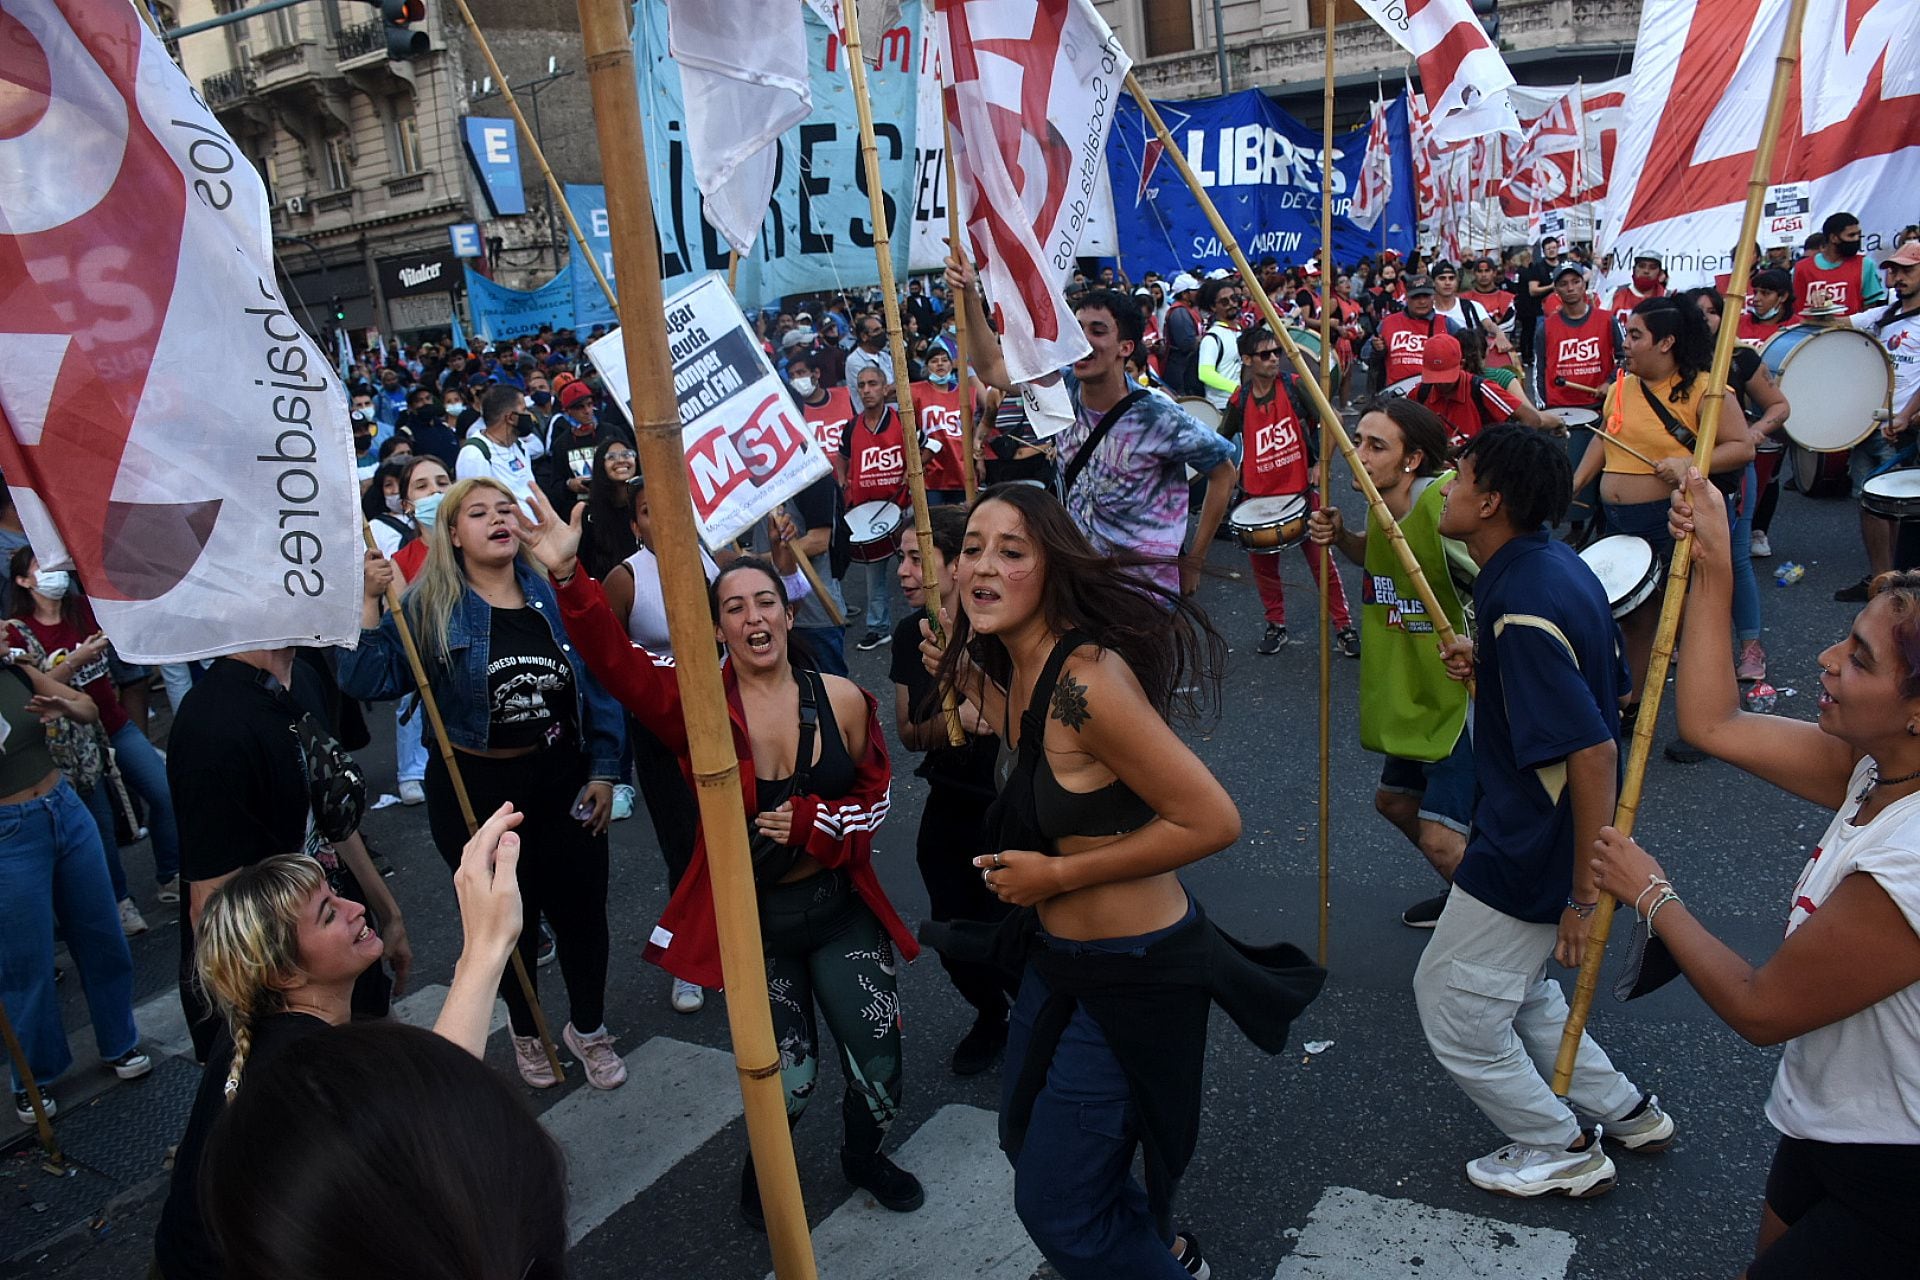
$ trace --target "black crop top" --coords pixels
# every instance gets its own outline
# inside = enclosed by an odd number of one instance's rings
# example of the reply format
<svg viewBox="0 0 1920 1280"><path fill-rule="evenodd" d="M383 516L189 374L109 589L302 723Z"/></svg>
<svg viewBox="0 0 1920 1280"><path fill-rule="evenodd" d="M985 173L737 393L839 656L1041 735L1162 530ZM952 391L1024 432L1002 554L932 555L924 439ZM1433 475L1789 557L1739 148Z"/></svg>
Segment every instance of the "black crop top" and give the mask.
<svg viewBox="0 0 1920 1280"><path fill-rule="evenodd" d="M1067 790L1056 779L1045 756L1043 736L1034 738L1030 793L1025 802L1037 832L1045 838L1048 853L1057 852L1057 840L1070 837L1100 837L1124 835L1140 828L1157 816L1155 810L1119 779L1087 793ZM1068 655L1091 640L1086 635L1071 633L1058 641L1033 691L1031 703L1021 718L1021 742L1016 752L1026 753L1028 735L1045 735L1045 708Z"/></svg>
<svg viewBox="0 0 1920 1280"><path fill-rule="evenodd" d="M822 676L812 668L794 667L794 677L810 686L818 717L819 758L808 768L796 768L803 777L803 792L822 800L839 799L853 788L856 770L841 735ZM756 776L756 811L763 812L776 808L790 796L794 777L789 775L778 779Z"/></svg>

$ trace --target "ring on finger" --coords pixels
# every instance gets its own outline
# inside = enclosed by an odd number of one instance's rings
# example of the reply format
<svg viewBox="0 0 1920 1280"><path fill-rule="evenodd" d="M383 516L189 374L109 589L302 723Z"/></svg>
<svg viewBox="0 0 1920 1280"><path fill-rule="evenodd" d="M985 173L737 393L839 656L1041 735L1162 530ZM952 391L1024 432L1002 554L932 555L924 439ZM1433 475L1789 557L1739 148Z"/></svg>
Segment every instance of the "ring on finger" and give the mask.
<svg viewBox="0 0 1920 1280"><path fill-rule="evenodd" d="M1004 866L1003 856L1001 852L997 851L993 854L994 860L993 866L997 869Z"/></svg>

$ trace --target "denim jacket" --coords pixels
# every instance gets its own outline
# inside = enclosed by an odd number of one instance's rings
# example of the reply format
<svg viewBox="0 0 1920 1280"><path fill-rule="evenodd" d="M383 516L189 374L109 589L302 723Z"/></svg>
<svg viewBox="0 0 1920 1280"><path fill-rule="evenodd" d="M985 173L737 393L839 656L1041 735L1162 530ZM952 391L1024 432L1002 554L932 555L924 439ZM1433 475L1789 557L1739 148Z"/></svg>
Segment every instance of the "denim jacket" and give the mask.
<svg viewBox="0 0 1920 1280"><path fill-rule="evenodd" d="M469 587L449 620L448 663L436 662L423 638L415 634L451 743L460 748L483 751L490 746L486 671L489 664L490 606ZM589 778L611 782L618 779L624 742L624 711L589 672L564 629L555 595L548 580L516 559L515 575L528 606L542 614L573 671L576 722L581 728L582 748L589 762ZM341 651L338 676L342 690L354 697L369 700L396 699L417 688L393 618L389 612L375 629L362 629L358 648Z"/></svg>

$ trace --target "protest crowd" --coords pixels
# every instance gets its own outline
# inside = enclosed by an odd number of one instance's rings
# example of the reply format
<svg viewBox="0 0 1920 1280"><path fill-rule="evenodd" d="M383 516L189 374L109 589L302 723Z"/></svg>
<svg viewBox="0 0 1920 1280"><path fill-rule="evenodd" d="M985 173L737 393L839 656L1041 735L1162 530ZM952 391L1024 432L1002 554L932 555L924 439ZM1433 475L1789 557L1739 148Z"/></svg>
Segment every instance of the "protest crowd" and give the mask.
<svg viewBox="0 0 1920 1280"><path fill-rule="evenodd" d="M1753 246L1748 275L1700 282L1646 248L1617 260L1569 237L1254 261L1079 259L1056 290L1082 354L1054 367L1066 414L1053 421L1022 388L1031 308L966 251L899 287L801 293L745 308L745 326L825 470L719 546L658 537L640 442L593 328L349 344L339 370L367 547L353 576L354 637L142 664L102 621L128 593L33 534L51 502L0 487L5 662L0 677L0 1000L20 1045L10 1084L22 1127L67 1114L61 986L78 981L101 1061L121 1081L155 1070L134 1018L134 952L154 905L178 906L178 994L200 1076L153 1241L153 1276L559 1277L567 1273L567 1159L527 1105L575 1062L592 1090L632 1088L608 998L609 974L657 964L665 1007L698 1015L725 986L701 774L666 605L675 558L698 558L721 664L788 1123L839 1072L842 1174L887 1211L920 1212L933 1193L888 1147L896 1117L929 1104L902 1080L1002 1072L998 1126L1017 1217L1057 1277L1223 1276L1174 1193L1201 1143L1210 1006L1271 1055L1329 978L1304 950L1232 937L1179 876L1242 838L1242 803L1195 751L1192 727L1218 706L1229 649L1254 681L1305 678L1268 657L1308 644L1323 598L1332 664L1358 673L1358 742L1379 756L1376 838L1436 877L1398 916L1429 939L1406 983L1430 1056L1498 1136L1457 1162L1470 1185L1501 1197L1599 1196L1687 1133L1690 1100L1653 1091L1662 1064L1611 1052L1573 1021L1568 1084L1551 1083L1571 1012L1550 963L1579 968L1603 897L1632 924L1634 996L1681 976L1735 1033L1783 1050L1763 1121L1779 1132L1750 1254L1722 1268L1752 1278L1909 1275L1920 1205L1920 737L1920 438L1920 231L1825 208L1795 245ZM1832 812L1797 885L1778 950L1754 963L1720 942L1685 879L1615 825L1636 718L1672 655L1678 733L1654 768L1723 761ZM1818 487L1860 498L1857 559L1833 599L1860 608L1821 654L1817 722L1773 714L1759 580L1795 548L1771 523L1784 494ZM431 865L421 850L372 847L361 830L373 795L422 808L465 938L431 1033L389 1016L417 961L392 869ZM1823 445L1833 406L1782 391L1786 354L1854 341L1885 355L1888 387ZM904 1060L899 966L926 952L972 1016L938 1068ZM615 825L643 816L661 855L666 904L630 945L609 897L637 869L612 850ZM925 782L913 858L929 910L911 921L889 899L905 840L886 820L905 772ZM1322 495L1336 422L1371 493L1364 519ZM1659 626L1675 549L1692 562L1678 640ZM483 1064L495 998L505 1001L513 1074ZM742 1151L737 1212L764 1230L763 1183ZM373 777L353 753L391 739L395 773ZM1259 620L1237 635L1214 620L1230 592ZM1736 335L1725 385L1714 382L1716 340Z"/></svg>

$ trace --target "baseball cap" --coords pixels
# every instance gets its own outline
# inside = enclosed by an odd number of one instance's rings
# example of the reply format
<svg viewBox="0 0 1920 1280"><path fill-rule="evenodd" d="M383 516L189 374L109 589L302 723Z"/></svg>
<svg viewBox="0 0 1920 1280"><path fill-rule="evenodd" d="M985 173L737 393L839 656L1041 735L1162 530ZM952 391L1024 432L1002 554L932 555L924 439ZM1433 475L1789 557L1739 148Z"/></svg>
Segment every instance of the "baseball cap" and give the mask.
<svg viewBox="0 0 1920 1280"><path fill-rule="evenodd" d="M783 351L810 344L814 341L817 333L810 327L797 327L788 332L782 339L782 347Z"/></svg>
<svg viewBox="0 0 1920 1280"><path fill-rule="evenodd" d="M1909 241L1882 260L1882 265L1920 266L1920 241Z"/></svg>
<svg viewBox="0 0 1920 1280"><path fill-rule="evenodd" d="M1463 375L1461 346L1458 340L1450 334L1435 334L1427 339L1422 356L1423 371L1422 383L1456 383Z"/></svg>
<svg viewBox="0 0 1920 1280"><path fill-rule="evenodd" d="M1210 281L1227 278L1234 273L1225 268L1216 268L1207 272L1206 279Z"/></svg>
<svg viewBox="0 0 1920 1280"><path fill-rule="evenodd" d="M1171 287L1174 294L1195 290L1199 288L1199 282L1191 273L1181 272L1174 277Z"/></svg>
<svg viewBox="0 0 1920 1280"><path fill-rule="evenodd" d="M591 401L593 397L592 389L583 381L577 379L568 383L558 394L558 399L563 409L570 409L583 402Z"/></svg>
<svg viewBox="0 0 1920 1280"><path fill-rule="evenodd" d="M1321 275L1321 270L1318 262L1309 261L1304 268L1305 275L1309 277L1317 277Z"/></svg>
<svg viewBox="0 0 1920 1280"><path fill-rule="evenodd" d="M1497 268L1495 260L1489 256L1481 256L1465 264L1470 269L1478 269L1482 267Z"/></svg>
<svg viewBox="0 0 1920 1280"><path fill-rule="evenodd" d="M1655 252L1643 250L1635 253L1632 260L1634 263L1649 262L1656 266L1663 266L1661 256Z"/></svg>
<svg viewBox="0 0 1920 1280"><path fill-rule="evenodd" d="M1423 295L1433 295L1436 291L1431 279L1425 275L1416 275L1406 281L1405 292L1408 297Z"/></svg>
<svg viewBox="0 0 1920 1280"><path fill-rule="evenodd" d="M1562 277L1569 274L1580 276L1584 278L1585 273L1581 267L1576 263L1569 261L1561 266L1554 274L1553 279L1556 283Z"/></svg>

